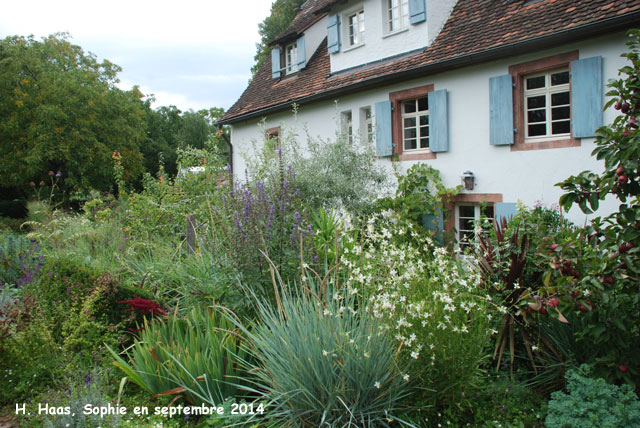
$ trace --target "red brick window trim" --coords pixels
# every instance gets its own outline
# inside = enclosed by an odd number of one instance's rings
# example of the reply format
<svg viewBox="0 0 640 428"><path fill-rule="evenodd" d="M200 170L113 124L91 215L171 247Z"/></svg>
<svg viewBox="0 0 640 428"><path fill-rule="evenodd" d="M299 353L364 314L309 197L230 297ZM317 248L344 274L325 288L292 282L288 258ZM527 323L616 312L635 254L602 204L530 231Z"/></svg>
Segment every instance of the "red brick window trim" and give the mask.
<svg viewBox="0 0 640 428"><path fill-rule="evenodd" d="M416 153L412 152L407 153L403 153L403 138L402 133L403 129L402 118L402 102L408 100L424 97L434 90L434 84L403 90L389 93L389 98L391 102L392 110L392 135L394 148L393 149L394 157L399 161L436 159L436 153L428 152L420 152Z"/></svg>
<svg viewBox="0 0 640 428"><path fill-rule="evenodd" d="M558 69L567 69L571 72L571 61L579 60L579 54L577 50L540 59L509 66L509 74L512 75L515 86L513 97L514 126L517 131L515 134L514 143L511 147L511 151L520 151L574 147L579 147L581 143L580 138L574 138L572 134L567 137L550 140L531 142L526 142L525 139L526 132L525 127L525 97L524 93L525 87L525 77L536 74L551 71ZM569 81L569 91L571 91L571 84Z"/></svg>
<svg viewBox="0 0 640 428"><path fill-rule="evenodd" d="M445 211L447 215L444 219L444 226L445 236L455 238L455 228L456 220L455 216L456 210L456 205L461 204L470 204L479 205L484 204L494 207L494 214L495 212L495 204L498 203L503 202L503 195L500 193L480 193L478 194L460 194L453 196L445 201Z"/></svg>

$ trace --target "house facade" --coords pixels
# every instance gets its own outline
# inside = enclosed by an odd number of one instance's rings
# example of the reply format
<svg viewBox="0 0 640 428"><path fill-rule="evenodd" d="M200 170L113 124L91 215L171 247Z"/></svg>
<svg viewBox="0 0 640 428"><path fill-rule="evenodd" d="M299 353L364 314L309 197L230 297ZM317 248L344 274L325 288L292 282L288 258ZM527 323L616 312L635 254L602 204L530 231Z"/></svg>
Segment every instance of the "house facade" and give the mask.
<svg viewBox="0 0 640 428"><path fill-rule="evenodd" d="M604 0L307 0L287 31L274 40L272 55L220 122L230 126L236 174L245 170L244 156L266 137L279 138L284 131L328 139L341 131L350 137L373 141L380 162L404 170L421 161L439 170L446 186L459 186L465 176L474 182L450 203L453 215L442 222L445 228L462 233L483 209L487 215L497 218L515 213L517 200L531 206L538 202L549 206L557 202L562 192L555 184L584 170L601 171L603 166L592 157L595 129L614 120L615 110L601 111L606 100L606 81L618 77L618 69L625 64L627 30L640 25L640 1ZM598 214L605 214L618 208L613 200L604 202ZM567 216L580 224L586 217L575 207ZM291 105L297 105L295 118Z"/></svg>

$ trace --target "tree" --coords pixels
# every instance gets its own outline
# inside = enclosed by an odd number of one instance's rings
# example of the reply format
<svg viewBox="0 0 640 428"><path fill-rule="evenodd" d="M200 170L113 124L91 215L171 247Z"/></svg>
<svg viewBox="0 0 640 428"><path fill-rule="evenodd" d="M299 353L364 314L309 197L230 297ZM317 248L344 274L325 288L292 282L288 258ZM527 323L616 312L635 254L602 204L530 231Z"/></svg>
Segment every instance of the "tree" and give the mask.
<svg viewBox="0 0 640 428"><path fill-rule="evenodd" d="M0 41L0 187L27 189L30 181L39 182L51 171L61 172L60 186L67 196L73 191L109 190L113 184L112 154L116 150L122 154L126 181L134 180L142 171L142 157L138 147L144 139L145 127L142 95L136 87L126 92L115 86L120 67L106 60L99 63L94 55L69 42L67 34L58 33L37 41L32 36L28 38L13 36Z"/></svg>
<svg viewBox="0 0 640 428"><path fill-rule="evenodd" d="M256 62L251 70L253 75L255 75L269 55L271 51L269 44L280 34L286 30L296 16L299 7L303 4L305 0L276 0L272 5L270 14L263 22L258 25L261 42L256 45L257 52L254 58Z"/></svg>

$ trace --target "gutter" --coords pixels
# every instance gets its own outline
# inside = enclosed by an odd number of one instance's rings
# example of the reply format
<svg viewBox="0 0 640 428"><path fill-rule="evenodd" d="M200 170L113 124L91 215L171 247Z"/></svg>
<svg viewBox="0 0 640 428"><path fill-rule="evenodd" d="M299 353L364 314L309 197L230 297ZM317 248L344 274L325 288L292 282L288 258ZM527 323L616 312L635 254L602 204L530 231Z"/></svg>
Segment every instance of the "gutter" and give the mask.
<svg viewBox="0 0 640 428"><path fill-rule="evenodd" d="M623 16L610 18L578 27L564 30L547 35L521 41L429 64L349 84L315 94L289 100L285 102L218 122L220 124L231 124L289 109L292 103L303 105L309 103L333 98L337 95L343 96L364 90L379 87L383 84L390 84L405 80L436 74L440 72L456 69L517 55L533 50L541 50L556 47L558 43L565 43L578 41L633 27L640 24L640 10ZM429 48L425 48L423 52L427 52Z"/></svg>

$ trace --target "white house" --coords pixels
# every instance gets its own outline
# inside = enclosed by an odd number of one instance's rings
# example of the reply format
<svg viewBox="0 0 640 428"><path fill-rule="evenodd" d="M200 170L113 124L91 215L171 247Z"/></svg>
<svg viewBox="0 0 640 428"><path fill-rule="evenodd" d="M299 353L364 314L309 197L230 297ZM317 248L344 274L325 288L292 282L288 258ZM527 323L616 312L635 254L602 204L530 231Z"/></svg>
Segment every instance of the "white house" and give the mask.
<svg viewBox="0 0 640 428"><path fill-rule="evenodd" d="M375 140L377 154L384 163L396 162L402 170L417 162L425 162L440 171L446 186L457 186L465 172L472 172L476 184L451 201L453 216L444 220L445 228L462 233L471 218L479 217L481 202L488 207L488 214L497 217L513 213L518 199L530 206L539 201L546 205L556 204L562 192L555 184L586 169L599 171L603 168L590 154L594 147L594 130L612 121L616 111L603 111L607 79L616 78L618 69L625 64L626 30L640 24L640 0L307 0L289 28L273 42L273 53L239 99L219 122L230 126L235 172L244 172L243 154L252 149L252 142L263 140L263 135L278 136L284 127L306 127L311 135L327 139L336 135L337 113L345 131ZM585 216L575 207L568 217L582 224ZM601 214L616 208L612 200L602 206ZM298 104L297 120L293 121L292 106Z"/></svg>

